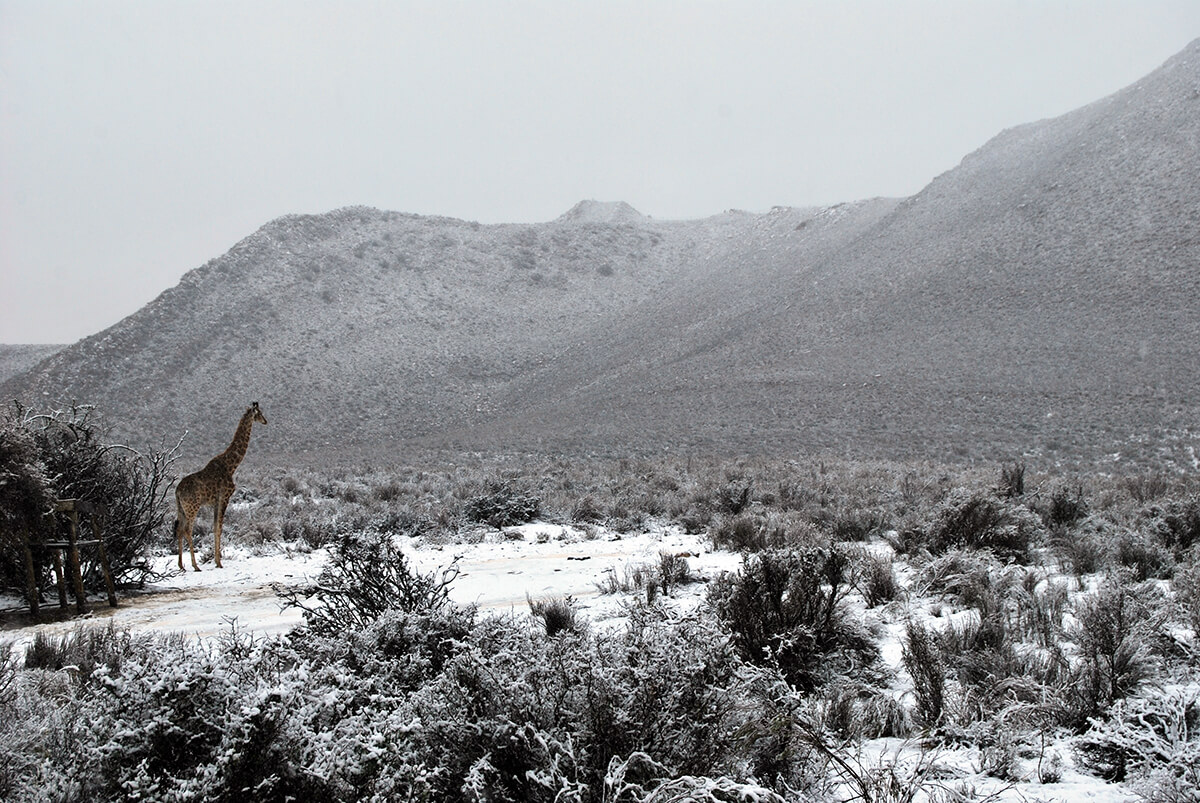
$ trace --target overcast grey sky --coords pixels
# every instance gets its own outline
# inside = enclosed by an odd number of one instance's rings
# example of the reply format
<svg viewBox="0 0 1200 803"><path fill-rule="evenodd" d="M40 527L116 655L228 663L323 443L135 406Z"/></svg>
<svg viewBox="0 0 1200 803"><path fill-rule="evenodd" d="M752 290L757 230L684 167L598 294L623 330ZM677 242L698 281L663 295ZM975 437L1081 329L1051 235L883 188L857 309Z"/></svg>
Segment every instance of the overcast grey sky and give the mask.
<svg viewBox="0 0 1200 803"><path fill-rule="evenodd" d="M269 220L287 213L317 213L352 204L489 222L549 221L581 199L624 200L653 217L694 218L733 208L760 210L913 194L1005 127L1063 113L1115 91L1154 69L1200 34L1200 1L1053 2L1049 0L749 2L346 2L185 2L0 0L0 343L70 342L112 325Z"/></svg>

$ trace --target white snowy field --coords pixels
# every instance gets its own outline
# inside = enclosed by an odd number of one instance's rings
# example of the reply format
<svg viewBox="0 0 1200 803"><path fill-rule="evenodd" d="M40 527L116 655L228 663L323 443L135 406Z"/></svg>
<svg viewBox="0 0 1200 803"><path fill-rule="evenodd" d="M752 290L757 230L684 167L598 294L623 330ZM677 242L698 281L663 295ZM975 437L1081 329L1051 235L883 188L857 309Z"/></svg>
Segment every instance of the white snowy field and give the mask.
<svg viewBox="0 0 1200 803"><path fill-rule="evenodd" d="M675 527L655 528L641 534L618 534L602 529L585 530L571 526L537 523L478 534L478 543L432 546L415 539L403 539L404 551L423 574L457 563L458 575L450 589L454 601L475 604L483 612L528 610L527 599L572 596L579 611L594 623L620 615L621 595L601 595L598 587L613 572L619 579L629 566L658 564L660 553L685 554L694 574L704 577L738 568L740 557L731 553L708 551L704 535L686 534ZM235 617L239 630L262 635L284 633L302 621L298 609L283 609L274 589L279 586L300 586L317 579L328 555L324 549L307 552L274 545L267 554L255 554L228 544L223 552L223 568L217 569L210 559L197 571L178 569L176 555L155 557L155 568L167 576L133 595L120 598L118 608L110 608L102 597L90 598L88 619L135 631L175 632L208 638L228 628ZM0 633L19 643L31 639L37 631L59 634L77 627L79 618ZM21 607L20 598L8 597L0 603L5 610Z"/></svg>

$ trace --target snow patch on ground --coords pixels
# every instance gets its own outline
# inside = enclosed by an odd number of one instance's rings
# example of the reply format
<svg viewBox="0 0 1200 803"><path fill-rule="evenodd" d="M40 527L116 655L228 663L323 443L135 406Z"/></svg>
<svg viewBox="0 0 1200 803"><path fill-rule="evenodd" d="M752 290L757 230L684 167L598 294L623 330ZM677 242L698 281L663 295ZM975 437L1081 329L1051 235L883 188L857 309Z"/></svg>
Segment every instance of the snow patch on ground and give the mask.
<svg viewBox="0 0 1200 803"><path fill-rule="evenodd" d="M411 541L404 550L423 573L448 565L457 558L460 574L451 589L452 599L463 604L476 604L483 613L527 609L527 600L570 596L577 602L577 609L594 622L617 616L622 595L602 595L599 590L611 573L623 578L627 567L659 564L660 554L685 555L693 574L706 577L738 568L741 558L729 553L708 551L705 536L683 533L678 527L665 527L638 534L620 534L601 529L590 531L568 526L536 523L510 528L489 536L481 543L440 547L431 550Z"/></svg>
<svg viewBox="0 0 1200 803"><path fill-rule="evenodd" d="M418 539L403 539L402 548L422 574L457 564L459 573L451 588L451 596L458 604L475 604L483 614L528 610L527 600L572 596L579 611L593 623L620 617L625 595L601 595L599 588L611 572L622 578L627 566L658 564L661 552L685 556L693 574L705 579L740 566L739 555L708 551L705 537L668 526L636 534L621 534L600 528L584 528L540 522L475 534L478 542L438 546ZM316 580L329 555L325 549L308 552L281 547L268 554L256 554L230 545L223 553L224 568L218 569L210 562L203 563L201 572L179 571L175 554L154 558L154 569L165 576L142 591L120 595L118 608L110 608L101 597L89 599L91 613L82 621L111 622L120 630L174 632L205 638L227 631L235 618L240 631L262 635L285 633L301 622L299 610L282 608L274 587L303 585ZM32 640L37 631L58 635L73 630L82 619L43 623L7 633L19 646ZM704 586L699 584L679 589L680 600L694 604ZM21 607L21 600L14 598L0 602L6 610Z"/></svg>

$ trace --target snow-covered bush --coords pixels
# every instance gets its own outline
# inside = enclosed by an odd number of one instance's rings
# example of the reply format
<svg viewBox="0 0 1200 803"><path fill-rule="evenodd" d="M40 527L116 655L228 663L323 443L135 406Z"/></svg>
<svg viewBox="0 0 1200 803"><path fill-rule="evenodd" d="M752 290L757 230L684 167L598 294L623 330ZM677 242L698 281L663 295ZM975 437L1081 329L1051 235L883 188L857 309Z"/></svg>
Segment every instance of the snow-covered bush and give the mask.
<svg viewBox="0 0 1200 803"><path fill-rule="evenodd" d="M741 514L741 515L721 515L712 520L708 532L713 548L741 552L756 552L773 547L782 547L781 543L772 543L774 535L780 534L776 528L771 528L765 517L760 515Z"/></svg>
<svg viewBox="0 0 1200 803"><path fill-rule="evenodd" d="M532 614L543 622L547 636L552 637L560 633L569 632L578 632L583 626L576 613L572 598L568 596L535 601L531 598L526 597Z"/></svg>
<svg viewBox="0 0 1200 803"><path fill-rule="evenodd" d="M604 520L604 515L594 496L590 494L584 494L573 505L570 512L570 521L580 523L597 523Z"/></svg>
<svg viewBox="0 0 1200 803"><path fill-rule="evenodd" d="M1177 568L1175 576L1175 589L1187 620L1193 631L1193 644L1196 651L1200 654L1200 548L1194 547Z"/></svg>
<svg viewBox="0 0 1200 803"><path fill-rule="evenodd" d="M959 548L982 549L991 550L998 558L1026 563L1031 560L1033 548L1043 540L1045 533L1041 520L1025 506L990 494L959 489L953 492L938 509L926 533L928 549L936 554Z"/></svg>
<svg viewBox="0 0 1200 803"><path fill-rule="evenodd" d="M775 792L756 783L739 782L729 778L698 777L694 776L671 777L667 768L642 752L626 757L614 757L605 778L603 800L607 803L680 803L685 800L694 803L785 803L786 798Z"/></svg>
<svg viewBox="0 0 1200 803"><path fill-rule="evenodd" d="M320 548L346 537L352 532L351 522L342 510L335 506L320 506L309 500L296 500L288 503L284 509L275 513L268 521L277 522L281 537L285 542L302 543L313 549ZM272 510L267 510L260 514L256 511L251 520L251 526L265 515L271 517Z"/></svg>
<svg viewBox="0 0 1200 803"><path fill-rule="evenodd" d="M37 532L43 527L43 516L52 509L53 491L40 453L31 431L17 418L10 414L0 418L0 530L5 534L0 543L0 585L21 588L26 586L24 555L20 546L19 537Z"/></svg>
<svg viewBox="0 0 1200 803"><path fill-rule="evenodd" d="M1149 473L1121 478L1122 487L1134 501L1140 504L1146 504L1164 496L1171 491L1174 485L1173 479L1167 475L1160 473Z"/></svg>
<svg viewBox="0 0 1200 803"><path fill-rule="evenodd" d="M51 499L80 499L99 509L107 553L114 581L141 585L150 571L146 557L149 546L163 537L167 498L170 488L169 471L177 452L172 447L141 453L124 446L104 442L102 430L93 417L91 407L75 407L69 410L38 413L18 407L7 413L0 427L0 489L12 485L9 491L0 490L0 520L11 520L29 529L36 539L46 534L54 517L34 517L35 513L48 512ZM25 586L23 556L7 539L0 555L0 579L11 583L12 576L21 576L20 588ZM103 588L101 576L91 553L85 550L83 568L85 586L92 590ZM48 569L38 581L44 586Z"/></svg>
<svg viewBox="0 0 1200 803"><path fill-rule="evenodd" d="M1200 544L1200 497L1194 494L1184 498L1169 500L1163 504L1152 506L1143 510L1139 517L1142 528L1155 536L1158 543L1169 549L1177 556L1181 556L1194 546Z"/></svg>
<svg viewBox="0 0 1200 803"><path fill-rule="evenodd" d="M853 576L855 586L862 595L868 608L873 608L900 598L905 592L896 575L894 559L889 555L880 555L864 552L856 557Z"/></svg>
<svg viewBox="0 0 1200 803"><path fill-rule="evenodd" d="M286 605L303 611L306 631L317 636L337 636L364 629L385 612L394 609L409 613L442 611L454 606L449 597L449 587L458 572L454 566L423 575L412 567L407 557L390 536L369 532L345 534L338 540L316 582L307 586L283 590L280 594Z"/></svg>
<svg viewBox="0 0 1200 803"><path fill-rule="evenodd" d="M1084 725L1089 718L1101 717L1114 702L1133 694L1157 673L1157 659L1152 649L1167 618L1166 603L1154 583L1133 583L1127 573L1108 576L1096 592L1078 603L1075 612L1076 625L1070 634L1078 646L1080 655L1071 689L1077 713L1075 725Z"/></svg>
<svg viewBox="0 0 1200 803"><path fill-rule="evenodd" d="M1069 531L1057 533L1052 540L1053 551L1064 565L1064 569L1068 569L1079 578L1102 570L1111 562L1112 544L1111 523L1093 517L1089 517Z"/></svg>
<svg viewBox="0 0 1200 803"><path fill-rule="evenodd" d="M80 625L70 632L57 637L40 629L25 649L24 667L28 669L43 669L55 671L70 667L79 679L87 683L98 667L103 666L110 673L119 670L121 663L132 648L133 642L127 631L117 631L110 621L109 626Z"/></svg>
<svg viewBox="0 0 1200 803"><path fill-rule="evenodd" d="M1133 579L1139 582L1154 578L1170 578L1175 568L1175 562L1170 550L1156 542L1153 536L1141 533L1125 532L1117 541L1114 557L1118 565L1129 570Z"/></svg>
<svg viewBox="0 0 1200 803"><path fill-rule="evenodd" d="M1181 788L1190 788L1192 792L1178 800L1198 799L1196 782L1200 779L1200 702L1195 693L1177 692L1154 692L1148 695L1117 701L1106 717L1093 719L1088 730L1074 740L1073 747L1080 764L1101 777L1111 781L1120 781L1128 778L1155 779L1160 789L1166 785L1164 775L1182 782Z"/></svg>
<svg viewBox="0 0 1200 803"><path fill-rule="evenodd" d="M824 511L813 519L814 523L838 542L848 542L853 541L864 542L869 540L874 536L891 528L891 519L886 511L874 508L868 509L854 507L847 505L841 505Z"/></svg>
<svg viewBox="0 0 1200 803"><path fill-rule="evenodd" d="M104 665L93 672L93 689L87 701L88 713L79 742L80 781L85 784L96 784L101 796L165 798L191 788L198 789L223 740L231 706L237 699L235 680L218 658L178 637L148 636L122 657L118 671L110 673Z"/></svg>
<svg viewBox="0 0 1200 803"><path fill-rule="evenodd" d="M1019 606L1018 613L1022 632L1026 638L1032 638L1037 645L1046 649L1058 647L1062 640L1065 615L1069 599L1069 593L1065 582L1049 580L1043 584L1034 588L1020 599L1024 602Z"/></svg>
<svg viewBox="0 0 1200 803"><path fill-rule="evenodd" d="M20 767L11 799L151 800L367 800L384 775L388 786L400 776L405 755L404 737L412 720L402 706L404 690L393 690L386 684L394 677L368 678L349 671L343 663L312 660L280 641L256 641L235 635L210 643L160 636L123 637L126 647L117 670L101 664L87 677L75 671L24 670L19 723L25 727L0 741L0 752L9 751L0 765L0 785L6 767ZM11 723L0 721L0 734Z"/></svg>
<svg viewBox="0 0 1200 803"><path fill-rule="evenodd" d="M713 548L742 553L806 548L830 541L829 535L822 533L808 516L794 511L767 511L755 510L736 515L719 514L713 517L708 532Z"/></svg>
<svg viewBox="0 0 1200 803"><path fill-rule="evenodd" d="M672 588L689 584L695 581L690 566L685 556L669 552L660 552L656 578L664 595L669 595Z"/></svg>
<svg viewBox="0 0 1200 803"><path fill-rule="evenodd" d="M1034 509L1041 517L1046 528L1052 532L1061 533L1081 521L1088 515L1089 507L1081 484L1070 485L1063 483L1058 483L1053 487L1045 498L1034 505Z"/></svg>
<svg viewBox="0 0 1200 803"><path fill-rule="evenodd" d="M1017 462L1010 465L1001 466L1000 474L997 492L1002 498L1011 499L1023 496L1025 492L1026 464Z"/></svg>
<svg viewBox="0 0 1200 803"><path fill-rule="evenodd" d="M716 512L732 515L738 515L747 509L752 501L752 483L744 482L730 482L719 487L714 493L711 505Z"/></svg>
<svg viewBox="0 0 1200 803"><path fill-rule="evenodd" d="M541 499L535 495L517 489L510 481L493 481L488 483L484 492L471 498L467 503L465 513L469 521L488 524L498 528L520 524L532 521L541 514Z"/></svg>
<svg viewBox="0 0 1200 803"><path fill-rule="evenodd" d="M913 690L916 701L916 720L926 732L932 732L941 724L943 715L946 679L946 666L935 634L918 622L910 620L907 624L902 650L903 663L913 682Z"/></svg>
<svg viewBox="0 0 1200 803"><path fill-rule="evenodd" d="M412 710L423 724L414 737L428 768L428 794L439 800L488 789L490 800L601 800L612 763L642 752L660 768L659 783L682 775L745 778L749 770L746 757L779 721L765 715L752 681L729 642L706 618L668 619L658 608L637 606L626 631L562 633L551 639L526 619L494 618L482 620L439 678L412 696Z"/></svg>
<svg viewBox="0 0 1200 803"><path fill-rule="evenodd" d="M395 691L414 690L438 676L470 633L473 624L474 610L455 605L429 610L407 611L394 608L383 612L378 618L360 631L350 632L324 643L314 642L305 645L306 656L315 661L325 660L334 655L341 656L347 667L358 674L389 685Z"/></svg>
<svg viewBox="0 0 1200 803"><path fill-rule="evenodd" d="M810 709L814 722L821 732L833 733L841 743L858 743L871 739L909 736L912 730L910 718L902 705L888 689L872 684L856 681L840 682L834 681L820 690Z"/></svg>
<svg viewBox="0 0 1200 803"><path fill-rule="evenodd" d="M709 598L744 659L755 664L777 667L796 688L811 691L829 678L869 667L879 655L875 643L846 612L842 603L850 588L850 557L838 547L832 545L826 548L811 548L789 552L766 552L745 556L740 572L718 578L709 588Z"/></svg>
<svg viewBox="0 0 1200 803"><path fill-rule="evenodd" d="M939 595L961 606L987 611L994 609L998 603L997 584L1008 584L1003 567L989 551L954 549L929 560L919 567L917 582L918 594Z"/></svg>

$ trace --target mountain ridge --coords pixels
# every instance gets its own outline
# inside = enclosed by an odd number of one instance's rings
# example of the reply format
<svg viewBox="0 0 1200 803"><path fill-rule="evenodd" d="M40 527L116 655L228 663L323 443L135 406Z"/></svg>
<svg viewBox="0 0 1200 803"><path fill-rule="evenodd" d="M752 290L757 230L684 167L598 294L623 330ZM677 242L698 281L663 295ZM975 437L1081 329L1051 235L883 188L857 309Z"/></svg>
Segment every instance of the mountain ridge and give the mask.
<svg viewBox="0 0 1200 803"><path fill-rule="evenodd" d="M842 454L953 459L1122 460L1188 466L1200 379L1200 314L1189 301L1200 293L1200 187L1191 168L1200 154L1200 39L1151 74L1114 94L1065 115L1004 130L908 199L868 199L820 209L777 208L765 213L728 212L691 222L651 219L623 202L584 201L546 224L488 224L347 206L323 215L289 215L271 221L121 323L61 351L0 386L6 396L55 403L95 401L132 434L195 432L194 449L221 445L225 427L251 399L260 399L272 420L264 452L393 454L409 449L506 450L629 453L669 450Z"/></svg>

